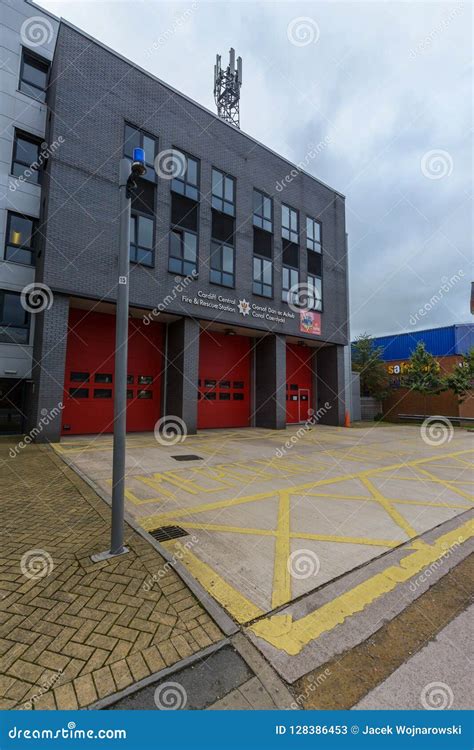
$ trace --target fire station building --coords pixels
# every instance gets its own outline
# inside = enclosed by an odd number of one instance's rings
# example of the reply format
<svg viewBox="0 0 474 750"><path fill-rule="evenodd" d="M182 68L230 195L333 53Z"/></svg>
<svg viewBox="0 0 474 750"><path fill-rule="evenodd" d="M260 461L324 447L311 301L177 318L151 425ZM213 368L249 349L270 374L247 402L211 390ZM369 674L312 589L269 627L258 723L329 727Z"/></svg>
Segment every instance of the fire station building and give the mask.
<svg viewBox="0 0 474 750"><path fill-rule="evenodd" d="M61 420L52 421L42 436L55 441L61 436L112 432L113 426L115 311L119 233L118 161L139 146L145 150L148 173L139 180L132 202L129 289L130 293L128 403L127 422L129 432L152 431L158 419L167 415L181 418L190 433L202 428L266 427L276 429L305 420L319 409L319 422L338 426L344 422L344 347L347 343L348 296L344 197L217 116L65 22L60 23L48 90L47 143L60 143L49 158L43 174L42 239L37 266L37 281L52 289L53 303L36 316L32 408L32 422L62 402Z"/></svg>

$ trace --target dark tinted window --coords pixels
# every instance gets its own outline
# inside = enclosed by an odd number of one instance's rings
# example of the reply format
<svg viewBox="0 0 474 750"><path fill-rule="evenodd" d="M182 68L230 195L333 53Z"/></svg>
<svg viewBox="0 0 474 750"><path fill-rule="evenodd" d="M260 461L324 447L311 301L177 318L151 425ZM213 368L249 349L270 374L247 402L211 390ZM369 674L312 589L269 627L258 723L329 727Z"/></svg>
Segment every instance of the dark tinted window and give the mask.
<svg viewBox="0 0 474 750"><path fill-rule="evenodd" d="M46 98L46 93L48 81L49 65L48 61L43 59L24 48L22 58L19 87L20 91L40 101L44 102Z"/></svg>
<svg viewBox="0 0 474 750"><path fill-rule="evenodd" d="M28 343L29 335L29 316L22 304L21 295L15 292L0 290L0 342L7 343L15 343L24 344Z"/></svg>
<svg viewBox="0 0 474 750"><path fill-rule="evenodd" d="M40 179L40 166L39 162L41 141L38 138L16 131L15 135L13 152L12 173L14 176L21 177L28 182L39 183Z"/></svg>

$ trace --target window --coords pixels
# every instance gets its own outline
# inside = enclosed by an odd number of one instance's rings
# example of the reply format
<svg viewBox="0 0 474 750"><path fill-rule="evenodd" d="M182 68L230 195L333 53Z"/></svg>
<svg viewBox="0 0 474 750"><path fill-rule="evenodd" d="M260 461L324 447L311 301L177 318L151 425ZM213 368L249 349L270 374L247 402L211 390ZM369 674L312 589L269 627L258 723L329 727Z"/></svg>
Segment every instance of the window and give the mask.
<svg viewBox="0 0 474 750"><path fill-rule="evenodd" d="M172 190L197 202L199 195L199 164L197 160L190 156L176 149L173 149L173 161L175 170L178 174L171 181L171 190Z"/></svg>
<svg viewBox="0 0 474 750"><path fill-rule="evenodd" d="M308 275L308 309L311 310L322 311L322 282L320 278L314 276Z"/></svg>
<svg viewBox="0 0 474 750"><path fill-rule="evenodd" d="M321 252L321 227L320 223L310 217L306 217L306 243L307 249L312 251Z"/></svg>
<svg viewBox="0 0 474 750"><path fill-rule="evenodd" d="M292 288L297 286L299 281L299 274L297 269L295 269L283 266L282 271L282 301L294 304L297 304L298 300L298 296L297 289L291 292L290 291Z"/></svg>
<svg viewBox="0 0 474 750"><path fill-rule="evenodd" d="M223 286L234 287L234 246L218 242L213 240L211 244L210 281Z"/></svg>
<svg viewBox="0 0 474 750"><path fill-rule="evenodd" d="M19 214L13 213L8 213L5 253L5 260L20 263L27 265L34 265L36 252L36 237L37 221Z"/></svg>
<svg viewBox="0 0 474 750"><path fill-rule="evenodd" d="M148 266L153 266L154 262L154 218L133 212L131 216L130 233L130 261Z"/></svg>
<svg viewBox="0 0 474 750"><path fill-rule="evenodd" d="M254 255L253 260L253 292L256 294L267 297L272 297L273 292L272 277L272 261Z"/></svg>
<svg viewBox="0 0 474 750"><path fill-rule="evenodd" d="M235 181L233 177L213 168L212 173L212 198L211 202L212 208L229 215L234 216L235 212Z"/></svg>
<svg viewBox="0 0 474 750"><path fill-rule="evenodd" d="M0 342L5 343L27 344L29 339L29 316L21 302L21 294L4 290L0 290Z"/></svg>
<svg viewBox="0 0 474 750"><path fill-rule="evenodd" d="M273 232L272 209L272 199L254 188L253 195L253 225L268 232Z"/></svg>
<svg viewBox="0 0 474 750"><path fill-rule="evenodd" d="M113 381L113 375L110 373L96 373L94 377L94 382L97 383L112 383Z"/></svg>
<svg viewBox="0 0 474 750"><path fill-rule="evenodd" d="M86 372L81 372L74 371L70 372L70 381L73 382L79 382L83 383L85 382L89 382L90 377L90 373Z"/></svg>
<svg viewBox="0 0 474 750"><path fill-rule="evenodd" d="M17 177L23 177L26 181L38 184L40 181L40 166L39 162L41 141L33 136L17 131L15 133L13 151L12 174Z"/></svg>
<svg viewBox="0 0 474 750"><path fill-rule="evenodd" d="M20 73L19 90L23 93L36 99L43 102L46 100L46 93L48 81L49 65L48 61L41 58L28 50L23 49L21 67Z"/></svg>
<svg viewBox="0 0 474 750"><path fill-rule="evenodd" d="M89 396L89 390L86 388L69 388L68 392L70 397L77 398L88 398Z"/></svg>
<svg viewBox="0 0 474 750"><path fill-rule="evenodd" d="M171 272L186 276L190 275L196 272L197 268L197 237L195 233L180 229L173 229L170 233L170 246L168 270Z"/></svg>
<svg viewBox="0 0 474 750"><path fill-rule="evenodd" d="M282 238L298 245L299 240L298 229L298 215L297 211L283 204L282 205Z"/></svg>
<svg viewBox="0 0 474 750"><path fill-rule="evenodd" d="M154 161L158 150L157 146L158 144L157 139L141 130L129 124L125 124L124 147L124 156L130 159L133 159L133 152L135 148L142 148L145 152L145 163L147 167L147 172L141 179L147 179L154 182L156 179L156 174L154 166Z"/></svg>
<svg viewBox="0 0 474 750"><path fill-rule="evenodd" d="M99 398L104 399L112 398L112 389L94 389L94 399L98 399Z"/></svg>

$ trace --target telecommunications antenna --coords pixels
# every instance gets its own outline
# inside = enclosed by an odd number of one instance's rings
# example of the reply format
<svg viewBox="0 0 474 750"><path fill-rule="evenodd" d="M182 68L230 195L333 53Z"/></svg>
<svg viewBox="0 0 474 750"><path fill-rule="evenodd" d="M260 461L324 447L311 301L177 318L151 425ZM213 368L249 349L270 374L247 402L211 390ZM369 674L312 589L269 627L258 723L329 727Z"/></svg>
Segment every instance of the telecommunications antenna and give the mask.
<svg viewBox="0 0 474 750"><path fill-rule="evenodd" d="M237 68L235 64L235 51L232 47L229 52L229 64L226 69L222 69L220 55L216 55L216 63L214 67L214 96L217 107L217 114L222 119L235 127L240 128L240 113L239 109L240 93L240 88L242 84L242 61L241 57L237 57Z"/></svg>

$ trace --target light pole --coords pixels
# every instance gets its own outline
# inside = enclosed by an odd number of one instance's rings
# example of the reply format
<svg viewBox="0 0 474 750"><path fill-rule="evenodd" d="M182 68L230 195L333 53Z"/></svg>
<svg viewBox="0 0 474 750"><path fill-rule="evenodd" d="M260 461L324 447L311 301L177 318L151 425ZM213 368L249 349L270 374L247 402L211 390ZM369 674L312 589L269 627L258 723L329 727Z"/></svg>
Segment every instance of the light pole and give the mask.
<svg viewBox="0 0 474 750"><path fill-rule="evenodd" d="M132 162L124 158L120 160L119 171L120 215L117 298L116 311L116 330L114 384L114 427L113 450L111 543L109 550L94 555L90 558L96 562L127 553L129 549L124 546L124 497L126 450L127 367L128 341L129 289L130 212L132 191L136 187L135 178L143 176L146 172L144 149L134 148Z"/></svg>

